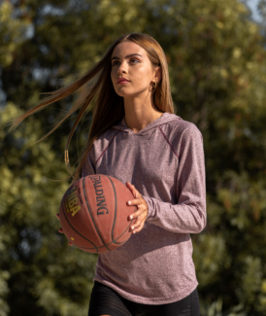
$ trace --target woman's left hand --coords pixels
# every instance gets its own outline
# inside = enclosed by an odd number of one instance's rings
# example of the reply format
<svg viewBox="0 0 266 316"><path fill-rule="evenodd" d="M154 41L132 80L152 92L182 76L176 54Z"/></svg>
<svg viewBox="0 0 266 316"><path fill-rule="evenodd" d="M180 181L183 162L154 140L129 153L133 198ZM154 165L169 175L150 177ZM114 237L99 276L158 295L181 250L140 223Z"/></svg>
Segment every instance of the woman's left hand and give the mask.
<svg viewBox="0 0 266 316"><path fill-rule="evenodd" d="M129 205L136 205L138 210L129 216L129 219L132 220L136 219L136 222L130 228L133 234L140 232L143 228L148 215L148 206L145 200L140 193L136 190L135 186L127 182L126 185L130 190L135 198L136 199L131 200L126 203Z"/></svg>

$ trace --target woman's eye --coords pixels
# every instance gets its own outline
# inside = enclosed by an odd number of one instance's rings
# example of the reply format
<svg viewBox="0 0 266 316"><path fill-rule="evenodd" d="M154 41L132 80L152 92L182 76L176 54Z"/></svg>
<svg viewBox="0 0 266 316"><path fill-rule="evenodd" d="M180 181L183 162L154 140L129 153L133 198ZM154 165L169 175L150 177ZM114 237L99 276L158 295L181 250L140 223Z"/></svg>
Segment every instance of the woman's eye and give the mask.
<svg viewBox="0 0 266 316"><path fill-rule="evenodd" d="M129 60L130 65L131 64L135 64L139 62L139 60L134 58L133 58ZM112 67L115 67L120 65L120 62L117 60L116 60L112 62Z"/></svg>
<svg viewBox="0 0 266 316"><path fill-rule="evenodd" d="M138 60L133 58L133 59L130 60L130 62L134 64L140 62Z"/></svg>

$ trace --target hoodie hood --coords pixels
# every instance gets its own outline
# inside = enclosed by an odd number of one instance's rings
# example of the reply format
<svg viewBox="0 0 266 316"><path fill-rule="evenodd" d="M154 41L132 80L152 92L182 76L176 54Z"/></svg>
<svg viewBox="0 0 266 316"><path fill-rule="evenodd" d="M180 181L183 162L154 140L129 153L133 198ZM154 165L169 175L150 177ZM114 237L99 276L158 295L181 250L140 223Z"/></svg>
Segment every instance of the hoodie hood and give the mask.
<svg viewBox="0 0 266 316"><path fill-rule="evenodd" d="M142 129L137 133L136 133L130 128L126 125L124 117L117 125L114 125L113 128L119 130L120 130L124 132L124 133L131 134L146 135L147 133L149 134L154 128L165 124L170 122L175 121L182 120L180 117L175 115L176 114L171 114L167 112L164 112L161 117L152 122Z"/></svg>

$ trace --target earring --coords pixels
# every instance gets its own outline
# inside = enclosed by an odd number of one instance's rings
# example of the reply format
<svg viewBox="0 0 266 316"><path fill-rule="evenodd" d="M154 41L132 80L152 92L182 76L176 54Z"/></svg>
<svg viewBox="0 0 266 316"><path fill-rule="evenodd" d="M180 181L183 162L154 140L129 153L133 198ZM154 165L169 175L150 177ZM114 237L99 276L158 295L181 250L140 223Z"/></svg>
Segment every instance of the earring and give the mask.
<svg viewBox="0 0 266 316"><path fill-rule="evenodd" d="M154 90L157 88L158 82L154 81L153 86Z"/></svg>

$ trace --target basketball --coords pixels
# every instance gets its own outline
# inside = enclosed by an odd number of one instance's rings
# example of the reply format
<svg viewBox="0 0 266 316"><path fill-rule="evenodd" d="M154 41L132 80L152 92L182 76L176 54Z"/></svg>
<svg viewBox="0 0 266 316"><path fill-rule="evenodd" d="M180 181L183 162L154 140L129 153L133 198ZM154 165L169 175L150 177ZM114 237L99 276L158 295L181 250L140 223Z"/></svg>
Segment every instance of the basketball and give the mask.
<svg viewBox="0 0 266 316"><path fill-rule="evenodd" d="M61 202L59 214L59 219L64 233L70 242L82 250L91 253L105 253L116 249L122 245L130 238L131 234L130 227L136 220L132 221L128 220L128 216L136 211L137 206L128 206L126 202L135 198L130 190L120 181L112 177L100 174L83 177L70 186L64 195Z"/></svg>

